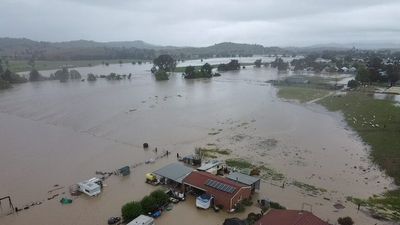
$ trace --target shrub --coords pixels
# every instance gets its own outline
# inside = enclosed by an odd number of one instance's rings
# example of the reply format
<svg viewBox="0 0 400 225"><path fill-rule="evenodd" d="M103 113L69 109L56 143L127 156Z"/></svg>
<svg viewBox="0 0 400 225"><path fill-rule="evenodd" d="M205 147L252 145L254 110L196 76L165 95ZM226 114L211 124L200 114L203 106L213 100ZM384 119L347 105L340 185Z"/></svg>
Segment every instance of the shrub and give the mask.
<svg viewBox="0 0 400 225"><path fill-rule="evenodd" d="M349 81L348 82L347 86L350 88L354 88L358 87L359 83L355 80L353 79Z"/></svg>
<svg viewBox="0 0 400 225"><path fill-rule="evenodd" d="M155 74L156 80L160 81L161 80L169 80L169 78L167 72L166 72L162 70L158 70Z"/></svg>
<svg viewBox="0 0 400 225"><path fill-rule="evenodd" d="M151 196L146 196L140 201L142 208L143 212L147 214L147 213L152 212L158 208L157 203L155 198Z"/></svg>
<svg viewBox="0 0 400 225"><path fill-rule="evenodd" d="M143 213L142 207L140 203L132 201L133 202L126 203L121 209L122 217L125 222L128 223Z"/></svg>
<svg viewBox="0 0 400 225"><path fill-rule="evenodd" d="M160 190L155 190L157 191L153 191L150 195L152 197L153 197L156 203L157 207L160 207L168 203L169 199L169 197L164 191Z"/></svg>
<svg viewBox="0 0 400 225"><path fill-rule="evenodd" d="M235 212L239 212L238 213L246 211L245 210L245 208L243 204L241 203L237 203L235 207Z"/></svg>
<svg viewBox="0 0 400 225"><path fill-rule="evenodd" d="M354 223L351 217L345 217L341 218L342 217L338 218L338 223L341 225L353 225Z"/></svg>
<svg viewBox="0 0 400 225"><path fill-rule="evenodd" d="M244 199L242 202L243 205L245 206L249 206L253 205L253 201L249 198L248 199Z"/></svg>
<svg viewBox="0 0 400 225"><path fill-rule="evenodd" d="M271 200L270 204L270 208L277 209L285 209L287 208L283 206L276 202L272 202Z"/></svg>

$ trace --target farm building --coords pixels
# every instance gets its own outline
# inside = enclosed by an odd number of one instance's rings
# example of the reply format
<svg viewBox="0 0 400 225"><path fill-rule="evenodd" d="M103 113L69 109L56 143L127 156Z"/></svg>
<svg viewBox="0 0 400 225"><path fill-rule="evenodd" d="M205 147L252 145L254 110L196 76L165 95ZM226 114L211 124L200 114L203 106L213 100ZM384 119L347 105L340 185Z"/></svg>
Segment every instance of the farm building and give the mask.
<svg viewBox="0 0 400 225"><path fill-rule="evenodd" d="M211 173L215 175L217 174L224 169L224 163L221 161L217 160L214 160L206 162L200 166L197 170L200 171Z"/></svg>
<svg viewBox="0 0 400 225"><path fill-rule="evenodd" d="M260 188L260 178L255 177L244 174L237 172L232 172L226 177L229 179L233 181L237 182L246 186L251 186L252 193L253 192L255 192L255 190L259 190Z"/></svg>
<svg viewBox="0 0 400 225"><path fill-rule="evenodd" d="M254 224L257 225L328 225L330 224L326 222L316 216L312 213L307 211L299 210L285 210L271 209L259 220Z"/></svg>
<svg viewBox="0 0 400 225"><path fill-rule="evenodd" d="M222 205L224 209L229 211L233 211L237 203L245 199L250 198L252 192L250 186L246 186L223 177L217 176L206 172L198 171L192 171L183 181L185 192L192 191L199 194L203 194L206 193L210 195L214 198L214 204L218 206L218 205Z"/></svg>
<svg viewBox="0 0 400 225"><path fill-rule="evenodd" d="M174 163L167 165L153 172L154 176L155 174L163 184L182 184L182 180L193 171L193 169L184 165L181 163Z"/></svg>

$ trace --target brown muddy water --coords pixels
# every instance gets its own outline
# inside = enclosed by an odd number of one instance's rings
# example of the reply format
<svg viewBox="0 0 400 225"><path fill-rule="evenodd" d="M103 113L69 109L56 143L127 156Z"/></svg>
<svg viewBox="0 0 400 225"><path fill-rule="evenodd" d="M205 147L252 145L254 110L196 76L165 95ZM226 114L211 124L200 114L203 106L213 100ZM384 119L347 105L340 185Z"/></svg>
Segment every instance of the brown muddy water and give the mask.
<svg viewBox="0 0 400 225"><path fill-rule="evenodd" d="M313 211L325 220L333 222L340 216L350 215L359 224L384 224L369 217L346 200L346 196L365 197L381 193L387 188L393 188L392 181L370 163L367 146L362 143L355 133L346 126L340 114L328 112L315 104L302 105L283 101L276 97L276 90L265 82L278 76L275 70L249 67L239 72L229 72L208 80L184 80L180 74L173 75L169 81L156 82L150 73L151 64L137 65L117 65L77 68L82 73L107 74L111 72L133 74L133 80L109 81L101 79L91 83L78 81L63 83L52 81L22 84L0 93L0 197L10 195L15 206L20 207L39 201L43 203L13 215L0 217L0 224L20 225L31 224L106 224L107 217L120 215L120 206L129 201L139 200L155 188L144 183L144 174L176 160L175 153L185 154L192 153L195 147L202 147L211 144L233 151L231 157L245 158L256 164L263 164L283 174L287 183L284 189L280 187L283 181L265 180L257 197L266 197L293 209L301 209L303 203L311 204ZM85 196L73 197L74 201L71 205L62 205L57 201L64 196L69 197L68 190L69 185L93 177L96 171L111 171L126 165L132 165L156 157L166 150L172 152L171 156L158 160L154 163L137 167L129 177L123 178L113 176L106 180L106 187L100 196L91 199ZM239 216L195 209L193 198L179 204L156 221L157 224L190 224L195 225L222 224L224 218L233 216L244 217L252 210L258 212L254 207ZM316 194L290 184L294 180L327 190L323 193ZM145 142L150 143L150 150L145 151L141 146ZM339 201L345 209L337 209L332 206ZM64 188L48 193L57 185ZM55 194L60 194L53 199L47 200ZM158 153L151 150L158 147Z"/></svg>

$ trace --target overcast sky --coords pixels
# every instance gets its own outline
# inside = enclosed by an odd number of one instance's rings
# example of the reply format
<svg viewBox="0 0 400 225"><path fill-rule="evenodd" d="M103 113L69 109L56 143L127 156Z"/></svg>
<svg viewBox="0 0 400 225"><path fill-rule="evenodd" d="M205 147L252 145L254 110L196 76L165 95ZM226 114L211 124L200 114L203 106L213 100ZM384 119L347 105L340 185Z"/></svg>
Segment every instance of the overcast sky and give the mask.
<svg viewBox="0 0 400 225"><path fill-rule="evenodd" d="M327 43L370 43L387 42L400 43L400 0L0 0L0 37L26 37L34 40L53 41L62 41L82 39L101 41L143 40L150 43L163 45L192 46L204 46L226 41L262 44L266 46L300 46Z"/></svg>

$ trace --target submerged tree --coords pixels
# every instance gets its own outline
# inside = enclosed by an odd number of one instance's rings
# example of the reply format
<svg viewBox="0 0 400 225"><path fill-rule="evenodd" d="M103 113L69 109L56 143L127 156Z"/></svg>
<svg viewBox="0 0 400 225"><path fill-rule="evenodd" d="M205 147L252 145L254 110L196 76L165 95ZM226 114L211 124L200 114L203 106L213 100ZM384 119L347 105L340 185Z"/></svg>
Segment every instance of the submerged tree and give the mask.
<svg viewBox="0 0 400 225"><path fill-rule="evenodd" d="M171 71L175 69L176 65L176 61L172 56L165 54L166 55L161 55L157 57L157 58L153 60L153 64L157 67L158 70L169 71Z"/></svg>
<svg viewBox="0 0 400 225"><path fill-rule="evenodd" d="M257 68L261 67L262 63L262 60L261 59L257 59L254 63L256 67L259 67Z"/></svg>
<svg viewBox="0 0 400 225"><path fill-rule="evenodd" d="M29 81L33 82L35 81L39 81L43 80L43 78L39 72L34 68L30 71L29 76Z"/></svg>

